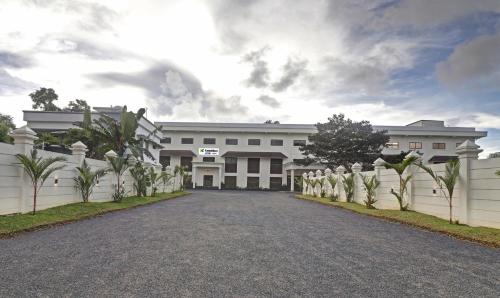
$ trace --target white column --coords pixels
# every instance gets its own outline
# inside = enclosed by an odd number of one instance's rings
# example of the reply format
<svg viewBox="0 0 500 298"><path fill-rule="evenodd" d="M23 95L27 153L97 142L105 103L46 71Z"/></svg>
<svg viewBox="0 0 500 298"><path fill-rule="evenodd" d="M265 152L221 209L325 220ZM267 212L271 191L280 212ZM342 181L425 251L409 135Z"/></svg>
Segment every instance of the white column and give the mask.
<svg viewBox="0 0 500 298"><path fill-rule="evenodd" d="M455 150L458 155L460 163L459 191L459 206L458 219L460 223L465 224L469 224L470 214L470 180L471 160L478 160L478 154L483 151L478 145L468 139Z"/></svg>
<svg viewBox="0 0 500 298"><path fill-rule="evenodd" d="M314 178L314 174L311 170L308 174L308 179L312 181ZM310 195L314 195L314 189L313 191L312 187L308 187L308 191L307 194Z"/></svg>
<svg viewBox="0 0 500 298"><path fill-rule="evenodd" d="M302 193L303 195L307 195L308 194L307 189L308 186L306 182L305 181L308 177L307 173L304 172L302 175L303 180L302 183Z"/></svg>
<svg viewBox="0 0 500 298"><path fill-rule="evenodd" d="M290 191L293 192L294 192L294 173L295 175L294 169L291 169L290 172L291 176L290 185Z"/></svg>
<svg viewBox="0 0 500 298"><path fill-rule="evenodd" d="M315 190L316 197L321 197L321 193L322 189L320 188L322 188L320 183L317 183ZM316 179L318 182L321 178L322 180L322 174L321 170L317 170L315 174L316 174Z"/></svg>
<svg viewBox="0 0 500 298"><path fill-rule="evenodd" d="M362 201L363 200L359 198L360 196L361 185L362 183L360 175L362 168L361 164L357 163L356 163L352 165L351 169L354 174L354 188L353 201L356 202L361 203Z"/></svg>
<svg viewBox="0 0 500 298"><path fill-rule="evenodd" d="M376 159L373 164L375 172L376 179L380 182L381 172L382 169L385 169L385 164L386 162L381 158ZM379 194L379 186L375 191L375 197L377 198Z"/></svg>
<svg viewBox="0 0 500 298"><path fill-rule="evenodd" d="M196 167L193 163L192 168L192 183L193 189L196 189Z"/></svg>
<svg viewBox="0 0 500 298"><path fill-rule="evenodd" d="M76 142L77 143L72 144L70 149L72 152L72 154L75 158L77 163L80 167L82 165L85 159L85 155L88 150L86 145L84 144L80 141Z"/></svg>
<svg viewBox="0 0 500 298"><path fill-rule="evenodd" d="M222 166L220 166L218 167L219 171L219 180L218 187L219 191L221 189L222 179L223 178L222 173Z"/></svg>
<svg viewBox="0 0 500 298"><path fill-rule="evenodd" d="M408 201L408 209L413 210L414 210L414 201L415 203L414 194L414 190L415 188L414 181L413 177L408 185L407 191ZM414 157L416 158L415 163L418 163L417 164L421 162L421 156L417 153L415 151L411 151L410 153L405 156L405 159L410 159L408 158ZM418 166L414 164L409 166L406 171L407 171L407 175L413 175L417 172L418 168Z"/></svg>
<svg viewBox="0 0 500 298"><path fill-rule="evenodd" d="M341 196L342 190L342 184L343 186L342 177L346 170L344 166L340 165L336 170L337 178L337 187L339 199L339 201L344 201ZM347 201L347 199L344 200Z"/></svg>
<svg viewBox="0 0 500 298"><path fill-rule="evenodd" d="M11 132L10 135L14 140L14 145L18 153L23 154L29 155L33 149L34 141L38 139L37 134L27 126L23 126ZM31 180L25 172L22 166L19 166L20 180L20 199L18 207L20 213L24 213L30 211L29 205L31 204L32 196L31 198L32 192Z"/></svg>

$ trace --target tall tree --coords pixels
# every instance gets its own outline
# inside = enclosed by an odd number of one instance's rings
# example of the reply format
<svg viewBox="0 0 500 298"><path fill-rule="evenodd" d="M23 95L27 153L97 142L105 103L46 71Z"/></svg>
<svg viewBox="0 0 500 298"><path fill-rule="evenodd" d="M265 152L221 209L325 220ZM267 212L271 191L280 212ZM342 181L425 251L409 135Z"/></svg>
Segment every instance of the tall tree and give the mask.
<svg viewBox="0 0 500 298"><path fill-rule="evenodd" d="M12 116L3 114L0 113L0 142L11 143L13 142L13 139L8 135L11 130L15 129L15 125L14 125Z"/></svg>
<svg viewBox="0 0 500 298"><path fill-rule="evenodd" d="M74 100L76 101L70 101L68 105L65 109L66 110L73 112L83 112L87 110L90 110L91 108L85 100L79 99Z"/></svg>
<svg viewBox="0 0 500 298"><path fill-rule="evenodd" d="M58 111L62 110L53 103L58 100L58 96L52 88L45 88L43 87L29 94L33 102L33 106L32 104L33 109L40 109L44 111Z"/></svg>
<svg viewBox="0 0 500 298"><path fill-rule="evenodd" d="M347 118L342 114L335 114L329 118L327 123L316 123L317 132L309 136L309 143L299 148L306 157L304 162L309 163L313 161L322 163L332 168L342 165L348 169L354 162L361 162L366 169L381 152L385 144L389 141L389 137L385 131L374 131L371 125L368 121L355 122Z"/></svg>

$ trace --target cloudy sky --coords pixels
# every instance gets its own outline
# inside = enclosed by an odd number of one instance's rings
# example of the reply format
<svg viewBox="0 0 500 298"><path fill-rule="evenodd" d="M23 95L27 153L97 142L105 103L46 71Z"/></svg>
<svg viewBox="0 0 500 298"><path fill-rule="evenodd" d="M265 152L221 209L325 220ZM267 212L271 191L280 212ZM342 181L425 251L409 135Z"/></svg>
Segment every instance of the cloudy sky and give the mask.
<svg viewBox="0 0 500 298"><path fill-rule="evenodd" d="M292 1L276 0L144 0L140 1L106 0L94 1L72 0L0 0L0 112L14 115L17 124L22 124L22 109L30 109L31 103L28 94L39 87L52 87L59 95L60 107L77 98L85 99L93 106L126 105L134 109L148 107L148 118L154 120L262 122L267 119L279 120L283 123L313 123L326 120L329 115L342 112L354 120L370 120L373 124L402 125L421 119L443 119L449 125L473 126L489 131L489 137L479 142L486 152L500 151L500 0L296 0Z"/></svg>

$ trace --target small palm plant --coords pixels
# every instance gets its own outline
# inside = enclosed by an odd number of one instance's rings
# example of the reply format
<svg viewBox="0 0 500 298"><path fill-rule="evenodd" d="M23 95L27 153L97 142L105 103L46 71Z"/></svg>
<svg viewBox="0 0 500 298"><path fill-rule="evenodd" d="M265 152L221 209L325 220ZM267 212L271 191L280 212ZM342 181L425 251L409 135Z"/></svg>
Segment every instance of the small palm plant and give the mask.
<svg viewBox="0 0 500 298"><path fill-rule="evenodd" d="M317 180L320 187L320 197L323 198L326 196L326 189L325 191L324 187L326 183L326 178L321 178Z"/></svg>
<svg viewBox="0 0 500 298"><path fill-rule="evenodd" d="M139 197L143 196L147 196L147 187L149 184L150 180L145 168L143 166L141 162L138 162L134 167L130 169L130 173L131 175L134 180L134 182L133 186L136 192L136 195Z"/></svg>
<svg viewBox="0 0 500 298"><path fill-rule="evenodd" d="M158 190L158 184L163 180L162 175L167 173L164 172L160 173L160 174L155 171L154 168L150 168L149 173L149 179L151 186L151 195L152 197L156 196L156 194Z"/></svg>
<svg viewBox="0 0 500 298"><path fill-rule="evenodd" d="M495 174L499 176L500 176L500 170L498 170L498 172L497 170Z"/></svg>
<svg viewBox="0 0 500 298"><path fill-rule="evenodd" d="M166 192L166 188L170 183L170 182L174 176L171 174L166 172L162 172L159 177L159 178L161 181L163 188L163 192Z"/></svg>
<svg viewBox="0 0 500 298"><path fill-rule="evenodd" d="M347 176L342 176L342 183L346 196L346 201L348 202L352 202L354 194L354 189L355 185L354 179L354 175L356 174L352 173Z"/></svg>
<svg viewBox="0 0 500 298"><path fill-rule="evenodd" d="M309 184L312 190L313 194L314 197L316 191L316 187L319 183L319 180L317 179L308 179L310 180Z"/></svg>
<svg viewBox="0 0 500 298"><path fill-rule="evenodd" d="M174 174L175 176L179 175L180 179L180 190L183 191L184 189L184 178L186 175L187 168L183 166L179 166L179 165L174 168Z"/></svg>
<svg viewBox="0 0 500 298"><path fill-rule="evenodd" d="M303 193L307 194L310 188L310 184L311 180L308 178L301 177L301 181L303 181L303 182L302 186L303 184L304 191Z"/></svg>
<svg viewBox="0 0 500 298"><path fill-rule="evenodd" d="M80 192L81 196L82 196L83 202L88 202L89 198L93 192L93 188L98 184L99 178L105 176L109 169L100 169L93 172L85 160L84 159L82 166L76 168L78 172L78 176L73 178L75 185L75 189Z"/></svg>
<svg viewBox="0 0 500 298"><path fill-rule="evenodd" d="M408 167L416 162L417 158L413 156L410 156L402 161L401 163L392 164L390 163L385 163L386 169L393 169L397 174L399 178L399 189L397 193L394 189L391 189L391 193L395 196L398 201L401 211L408 211L408 204L405 199L405 195L407 192L407 188L408 184L412 177L411 174L404 176L404 172Z"/></svg>
<svg viewBox="0 0 500 298"><path fill-rule="evenodd" d="M337 184L337 178L334 176L329 176L328 175L327 180L330 184L332 189L332 193L330 197L330 200L333 201L337 201L338 199L338 195L335 194L335 188Z"/></svg>
<svg viewBox="0 0 500 298"><path fill-rule="evenodd" d="M367 208L370 209L375 209L374 204L377 202L376 197L376 190L380 184L380 182L376 179L376 175L374 175L370 177L361 175L363 183L366 193L366 199L364 202Z"/></svg>
<svg viewBox="0 0 500 298"><path fill-rule="evenodd" d="M454 189L459 177L460 171L460 164L459 160L450 160L446 163L444 176L439 175L430 168L423 165L419 165L420 169L421 168L429 174L439 187L443 195L448 202L449 206L449 223L452 224L453 222L452 214L453 202L453 197ZM447 192L443 191L446 187Z"/></svg>
<svg viewBox="0 0 500 298"><path fill-rule="evenodd" d="M125 190L121 182L121 178L122 176L130 166L129 162L128 161L128 157L123 157L120 156L116 157L110 157L109 159L110 167L110 171L114 173L116 176L117 182L114 194L113 195L113 200L116 202L120 202L123 198L125 195Z"/></svg>
<svg viewBox="0 0 500 298"><path fill-rule="evenodd" d="M56 171L65 167L63 165L59 166L51 166L57 162L67 161L65 157L55 157L43 158L39 156L37 150L33 149L29 155L23 154L17 154L16 157L17 159L23 167L25 172L30 178L32 183L33 189L33 210L32 214L34 215L36 211L37 196L41 188L48 177Z"/></svg>

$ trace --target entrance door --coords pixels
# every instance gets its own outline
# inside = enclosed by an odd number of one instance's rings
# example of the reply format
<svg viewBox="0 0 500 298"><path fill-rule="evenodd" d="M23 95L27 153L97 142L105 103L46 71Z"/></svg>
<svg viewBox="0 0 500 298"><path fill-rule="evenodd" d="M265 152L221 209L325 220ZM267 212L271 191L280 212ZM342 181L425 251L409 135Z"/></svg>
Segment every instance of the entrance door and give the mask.
<svg viewBox="0 0 500 298"><path fill-rule="evenodd" d="M209 188L213 187L213 175L204 175L203 178L203 187L209 187Z"/></svg>

